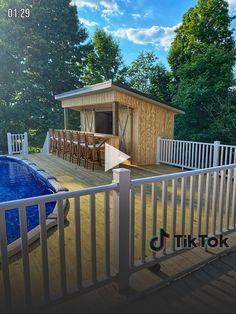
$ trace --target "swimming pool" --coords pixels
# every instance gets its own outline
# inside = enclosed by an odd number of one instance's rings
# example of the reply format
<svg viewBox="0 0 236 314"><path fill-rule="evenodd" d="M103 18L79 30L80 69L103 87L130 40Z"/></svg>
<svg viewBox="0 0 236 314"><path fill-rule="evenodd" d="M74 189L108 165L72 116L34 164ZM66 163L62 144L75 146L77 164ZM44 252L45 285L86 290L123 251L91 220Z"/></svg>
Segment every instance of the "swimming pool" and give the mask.
<svg viewBox="0 0 236 314"><path fill-rule="evenodd" d="M32 197L56 193L55 189L43 175L40 175L40 173L35 165L32 166L28 163L23 161L18 158L10 157L0 157L0 202L2 202ZM7 242L9 244L20 238L20 233L19 210L15 207L14 209L8 210L5 215L6 219ZM30 231L39 225L39 214L37 205L36 205L26 207L26 211L28 232ZM46 203L46 217L48 217L54 210L56 203L54 202Z"/></svg>

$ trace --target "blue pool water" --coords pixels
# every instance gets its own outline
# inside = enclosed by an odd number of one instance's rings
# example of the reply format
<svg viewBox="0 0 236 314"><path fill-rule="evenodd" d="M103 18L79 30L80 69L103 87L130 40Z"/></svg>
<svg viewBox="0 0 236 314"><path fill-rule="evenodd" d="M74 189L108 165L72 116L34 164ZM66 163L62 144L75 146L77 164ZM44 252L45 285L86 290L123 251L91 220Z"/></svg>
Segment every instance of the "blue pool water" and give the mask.
<svg viewBox="0 0 236 314"><path fill-rule="evenodd" d="M50 184L33 170L28 166L19 160L8 157L0 157L0 202L26 198L54 193L55 192ZM14 241L20 237L19 210L17 208L6 211L6 222L7 238L8 244ZM27 221L28 231L29 231L36 227L39 223L39 214L37 205L35 205L26 207ZM55 206L55 202L51 202L46 204L46 217L53 212Z"/></svg>

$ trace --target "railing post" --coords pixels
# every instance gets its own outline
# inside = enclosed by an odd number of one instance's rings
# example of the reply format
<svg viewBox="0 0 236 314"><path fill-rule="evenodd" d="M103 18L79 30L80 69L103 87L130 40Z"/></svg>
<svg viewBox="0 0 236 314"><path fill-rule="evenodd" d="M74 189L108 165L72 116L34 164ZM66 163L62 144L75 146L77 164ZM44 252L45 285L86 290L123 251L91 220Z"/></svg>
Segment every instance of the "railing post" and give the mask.
<svg viewBox="0 0 236 314"><path fill-rule="evenodd" d="M48 130L46 136L45 141L43 147L40 152L44 154L49 154L50 152L50 136Z"/></svg>
<svg viewBox="0 0 236 314"><path fill-rule="evenodd" d="M118 183L118 190L113 191L113 244L114 256L113 254L114 271L118 273L118 284L119 290L127 290L129 287L130 265L130 235L129 231L130 217L129 205L130 197L130 170L121 168L113 170L113 183Z"/></svg>
<svg viewBox="0 0 236 314"><path fill-rule="evenodd" d="M214 145L213 160L213 167L219 166L219 159L220 145L220 141L214 141Z"/></svg>
<svg viewBox="0 0 236 314"><path fill-rule="evenodd" d="M26 132L24 132L24 139L22 153L24 154L28 154L28 133Z"/></svg>
<svg viewBox="0 0 236 314"><path fill-rule="evenodd" d="M8 155L12 155L12 144L11 133L8 132L7 135L7 139L8 151Z"/></svg>
<svg viewBox="0 0 236 314"><path fill-rule="evenodd" d="M157 151L156 159L156 163L157 165L160 164L161 156L161 138L159 135L157 138L157 149L156 153Z"/></svg>

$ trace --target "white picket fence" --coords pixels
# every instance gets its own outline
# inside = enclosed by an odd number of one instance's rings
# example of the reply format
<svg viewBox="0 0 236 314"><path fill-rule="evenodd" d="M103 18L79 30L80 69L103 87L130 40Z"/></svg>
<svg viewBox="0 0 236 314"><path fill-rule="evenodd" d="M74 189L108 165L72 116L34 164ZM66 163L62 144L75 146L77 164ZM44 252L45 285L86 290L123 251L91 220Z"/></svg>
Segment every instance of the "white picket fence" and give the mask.
<svg viewBox="0 0 236 314"><path fill-rule="evenodd" d="M189 169L200 169L225 165L236 163L236 146L228 145L222 145L218 140L213 143L195 142L177 140L167 139L163 139L160 137L158 137L157 144L157 164L162 163L184 168Z"/></svg>
<svg viewBox="0 0 236 314"><path fill-rule="evenodd" d="M7 139L8 151L8 155L19 154L28 154L28 136L27 132L22 133L24 134L17 134L7 133Z"/></svg>
<svg viewBox="0 0 236 314"><path fill-rule="evenodd" d="M236 175L236 164L230 165L159 176L130 180L130 170L124 169L113 169L113 180L111 184L107 185L83 189L71 192L63 192L55 194L8 202L0 203L0 233L1 267L0 276L3 281L4 290L0 294L0 305L5 303L8 308L16 307L20 309L19 305L15 298L19 297L21 302L30 307L38 303L37 296L38 291L34 286L39 286L34 270L35 254L29 254L27 239L26 206L37 204L39 210L40 228L41 268L36 271L41 281L40 290L43 295L43 303L47 304L55 298L55 281L59 279L59 290L56 298L64 300L72 293L81 293L97 287L114 280L122 290L129 286L129 279L132 273L155 264L163 259L178 253L182 252L183 246L177 249L174 234L189 234L197 237L201 234L214 235L235 230L236 216L236 180L232 180ZM21 231L22 251L19 265L22 265L23 280L21 290L10 278L17 273L9 264L6 231L5 212L13 208L19 208ZM57 241L52 242L47 235L45 212L45 204L52 201L56 201L58 206L57 229ZM158 228L162 228L171 235L162 254L153 253L149 249L147 240L157 233ZM70 211L70 223L74 226L73 233L68 236L64 228L64 213L62 204L67 198L72 205ZM85 240L84 219L89 222L88 231L89 237ZM49 252L58 250L58 258L49 259ZM74 259L66 255L70 251L74 251ZM50 273L59 268L58 277ZM20 290L24 292L23 296L20 295ZM84 270L88 264L90 269ZM99 239L99 233L104 235ZM68 276L72 271L74 276Z"/></svg>

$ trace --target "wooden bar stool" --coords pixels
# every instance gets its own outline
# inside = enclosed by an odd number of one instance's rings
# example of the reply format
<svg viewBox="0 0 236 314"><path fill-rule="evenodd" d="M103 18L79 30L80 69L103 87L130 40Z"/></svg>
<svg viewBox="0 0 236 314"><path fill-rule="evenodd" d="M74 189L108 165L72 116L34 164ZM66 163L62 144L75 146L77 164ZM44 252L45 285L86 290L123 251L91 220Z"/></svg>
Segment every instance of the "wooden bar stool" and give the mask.
<svg viewBox="0 0 236 314"><path fill-rule="evenodd" d="M97 152L100 166L103 166L105 162L105 144L107 140L107 138L102 138L98 137L97 140Z"/></svg>
<svg viewBox="0 0 236 314"><path fill-rule="evenodd" d="M65 131L63 130L59 130L58 148L58 156L60 157L62 156L64 160L65 150Z"/></svg>
<svg viewBox="0 0 236 314"><path fill-rule="evenodd" d="M71 150L72 148L71 160L72 162L76 161L77 165L79 161L79 132L73 131L72 132L72 145Z"/></svg>
<svg viewBox="0 0 236 314"><path fill-rule="evenodd" d="M102 149L104 149L106 139L101 139L94 136L94 134L87 134L86 137L87 141L86 146L86 161L87 169L89 164L92 164L92 171L94 171L95 165L96 164L98 164L100 166L102 166L101 154L100 154Z"/></svg>
<svg viewBox="0 0 236 314"><path fill-rule="evenodd" d="M54 135L54 129L51 129L50 127L49 132L49 142L50 140L49 145L49 151L50 153L54 153L55 149L55 145L54 140L55 142Z"/></svg>
<svg viewBox="0 0 236 314"><path fill-rule="evenodd" d="M55 129L54 130L54 153L58 156L59 156L59 152L60 140L60 134L59 130Z"/></svg>
<svg viewBox="0 0 236 314"><path fill-rule="evenodd" d="M63 159L66 159L69 155L69 161L71 161L72 155L72 132L67 130L64 133L64 146Z"/></svg>
<svg viewBox="0 0 236 314"><path fill-rule="evenodd" d="M87 138L86 133L80 132L79 131L78 140L79 145L78 150L78 164L80 165L82 160L83 162L84 160L84 166L86 169L87 165L87 148L86 150L87 144Z"/></svg>

